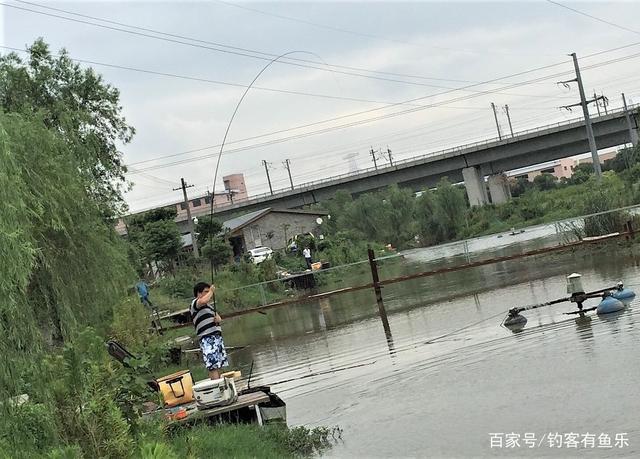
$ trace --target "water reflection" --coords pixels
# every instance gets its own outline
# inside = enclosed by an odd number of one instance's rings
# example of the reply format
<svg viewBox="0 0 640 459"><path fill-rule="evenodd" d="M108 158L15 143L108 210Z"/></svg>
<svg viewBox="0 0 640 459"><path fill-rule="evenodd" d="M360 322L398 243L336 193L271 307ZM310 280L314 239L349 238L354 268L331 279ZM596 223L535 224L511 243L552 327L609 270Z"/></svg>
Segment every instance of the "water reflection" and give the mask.
<svg viewBox="0 0 640 459"><path fill-rule="evenodd" d="M580 313L574 320L576 326L576 330L578 338L582 343L581 351L585 351L589 353L593 351L594 341L594 335L592 325L593 320L591 316L586 313Z"/></svg>

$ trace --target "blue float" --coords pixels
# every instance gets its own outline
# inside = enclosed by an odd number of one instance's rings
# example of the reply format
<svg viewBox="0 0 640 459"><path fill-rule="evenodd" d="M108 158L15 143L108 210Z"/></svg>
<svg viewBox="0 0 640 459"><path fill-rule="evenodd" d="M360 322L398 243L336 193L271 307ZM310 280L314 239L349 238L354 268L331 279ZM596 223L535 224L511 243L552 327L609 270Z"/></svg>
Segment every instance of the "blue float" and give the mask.
<svg viewBox="0 0 640 459"><path fill-rule="evenodd" d="M621 310L625 308L625 304L620 300L611 296L607 296L599 303L596 309L596 314L606 314L616 312Z"/></svg>
<svg viewBox="0 0 640 459"><path fill-rule="evenodd" d="M622 290L613 291L611 296L616 299L619 300L624 303L625 306L628 306L630 302L634 299L636 295L635 292L627 288L623 288Z"/></svg>

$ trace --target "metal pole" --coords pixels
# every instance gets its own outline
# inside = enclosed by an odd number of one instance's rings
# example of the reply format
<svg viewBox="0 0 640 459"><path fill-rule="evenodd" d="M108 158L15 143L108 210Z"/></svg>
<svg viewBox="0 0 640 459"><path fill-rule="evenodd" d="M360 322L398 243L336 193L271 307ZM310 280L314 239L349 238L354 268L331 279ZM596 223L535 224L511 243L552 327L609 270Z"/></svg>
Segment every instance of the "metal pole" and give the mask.
<svg viewBox="0 0 640 459"><path fill-rule="evenodd" d="M389 159L389 162L392 167L393 165L393 163L392 152L389 147L387 147L387 151Z"/></svg>
<svg viewBox="0 0 640 459"><path fill-rule="evenodd" d="M593 94L598 114L598 116L601 116L599 100L598 101L598 97L595 91L594 90L594 94Z"/></svg>
<svg viewBox="0 0 640 459"><path fill-rule="evenodd" d="M273 195L272 185L271 185L268 167L268 164L266 160L262 160L262 162L265 168L267 178L270 191L270 194Z"/></svg>
<svg viewBox="0 0 640 459"><path fill-rule="evenodd" d="M571 55L573 59L576 76L576 82L577 80L581 100L581 104L583 111L589 144L592 156L594 170L597 178L601 179L602 172L599 158L590 118L583 85L576 53L572 53Z"/></svg>
<svg viewBox="0 0 640 459"><path fill-rule="evenodd" d="M376 160L375 151L371 147L370 153L373 159L374 165L374 167L377 171L377 164Z"/></svg>
<svg viewBox="0 0 640 459"><path fill-rule="evenodd" d="M511 135L512 138L514 135L512 125L510 117L509 109L508 105L505 104L504 108L505 108L506 115L507 117Z"/></svg>
<svg viewBox="0 0 640 459"><path fill-rule="evenodd" d="M291 187L292 191L294 189L294 185L292 179L290 168L290 160L288 159L286 159L284 163L285 168L287 169Z"/></svg>
<svg viewBox="0 0 640 459"><path fill-rule="evenodd" d="M625 114L627 125L629 132L630 142L634 148L638 145L638 134L633 128L626 101L625 93L622 93L622 97Z"/></svg>
<svg viewBox="0 0 640 459"><path fill-rule="evenodd" d="M181 188L175 188L174 191L182 189L183 193L184 203L186 209L188 221L188 226L191 236L192 240L192 244L194 255L197 259L199 257L199 253L195 231L190 209L189 202L187 195L186 188L194 187L191 185L187 186L184 178L181 178Z"/></svg>
<svg viewBox="0 0 640 459"><path fill-rule="evenodd" d="M496 124L499 140L502 140L502 137L499 124L498 121L495 104L492 101L491 106L493 111L494 117Z"/></svg>

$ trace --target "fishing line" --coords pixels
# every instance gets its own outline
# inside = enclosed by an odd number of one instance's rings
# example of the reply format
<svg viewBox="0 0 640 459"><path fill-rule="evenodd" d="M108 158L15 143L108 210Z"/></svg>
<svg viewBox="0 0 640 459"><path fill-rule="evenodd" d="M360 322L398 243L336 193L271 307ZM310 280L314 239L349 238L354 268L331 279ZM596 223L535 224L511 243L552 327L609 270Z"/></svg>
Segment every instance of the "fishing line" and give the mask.
<svg viewBox="0 0 640 459"><path fill-rule="evenodd" d="M266 385L271 386L281 384L308 378L311 377L334 373L351 369L372 365L376 363L376 360L371 362L363 363L336 369L328 370L312 373L298 377L284 380L268 384Z"/></svg>

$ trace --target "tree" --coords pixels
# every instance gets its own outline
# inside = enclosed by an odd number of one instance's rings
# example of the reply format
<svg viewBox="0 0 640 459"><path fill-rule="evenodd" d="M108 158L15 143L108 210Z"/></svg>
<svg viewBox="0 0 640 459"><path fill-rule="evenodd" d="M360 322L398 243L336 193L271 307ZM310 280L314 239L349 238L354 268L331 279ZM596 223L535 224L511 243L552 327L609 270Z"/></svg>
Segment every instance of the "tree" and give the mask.
<svg viewBox="0 0 640 459"><path fill-rule="evenodd" d="M640 151L640 147L634 147L632 148L624 148L618 151L615 157L605 161L602 167L602 171L610 170L619 173L632 168L637 162Z"/></svg>
<svg viewBox="0 0 640 459"><path fill-rule="evenodd" d="M446 178L442 178L439 183L434 195L435 204L434 217L439 227L439 241L454 239L458 234L462 228L464 221L467 208L464 197L464 190L452 185Z"/></svg>
<svg viewBox="0 0 640 459"><path fill-rule="evenodd" d="M386 208L385 211L385 241L390 243L396 247L401 247L405 246L412 241L415 235L415 218L414 214L415 206L415 197L413 192L407 188L400 188L395 184L387 188L385 195L384 203Z"/></svg>
<svg viewBox="0 0 640 459"><path fill-rule="evenodd" d="M425 190L420 196L416 198L415 207L415 212L417 224L417 229L422 245L430 245L436 243L439 237L439 227L438 223L435 219L435 208L436 206L433 192L429 190Z"/></svg>
<svg viewBox="0 0 640 459"><path fill-rule="evenodd" d="M168 207L153 209L140 214L137 214L131 217L127 218L127 224L130 231L143 230L146 223L161 221L174 220L177 215L177 209L173 206Z"/></svg>
<svg viewBox="0 0 640 459"><path fill-rule="evenodd" d="M532 187L531 181L530 183L527 178L523 177L517 177L514 181L510 181L510 185L511 193L512 197L518 197L525 193L529 189Z"/></svg>
<svg viewBox="0 0 640 459"><path fill-rule="evenodd" d="M232 250L230 245L221 237L215 237L208 240L205 245L202 246L202 256L205 258L210 260L216 273L218 268L221 265L227 264L230 260L232 255Z"/></svg>
<svg viewBox="0 0 640 459"><path fill-rule="evenodd" d="M44 357L49 351L71 341L79 328L92 326L104 332L111 320L114 305L121 297L134 273L130 267L123 242L115 233L112 225L104 221L103 209L91 191L89 177L81 172L81 163L68 143L58 134L50 129L38 113L27 115L0 111L0 214L0 345L3 351L0 357L0 401L26 392L32 395L43 413L55 413L57 400L52 396L53 387L61 382L52 378L44 363ZM18 416L19 407L4 402L0 425L0 432L25 432L23 422L31 419ZM3 435L0 448L5 456L7 450L22 451L25 436ZM46 430L62 428L53 414ZM7 83L0 80L4 92Z"/></svg>
<svg viewBox="0 0 640 459"><path fill-rule="evenodd" d="M129 241L134 247L130 252L131 256L137 255L141 264L136 266L140 270L144 265L148 271L154 262L163 271L173 271L174 262L181 250L182 246L181 235L174 220L177 214L175 207L156 209L131 217L128 221L128 233Z"/></svg>
<svg viewBox="0 0 640 459"><path fill-rule="evenodd" d="M148 263L154 262L163 266L167 271L173 271L174 266L174 262L181 250L182 244L180 234L177 226L173 220L160 220L147 223L139 239L143 256Z"/></svg>
<svg viewBox="0 0 640 459"><path fill-rule="evenodd" d="M533 183L534 186L541 191L545 191L550 190L556 188L557 182L557 177L551 174L547 173L542 174L538 175L534 178Z"/></svg>
<svg viewBox="0 0 640 459"><path fill-rule="evenodd" d="M197 240L199 245L203 246L206 244L210 237L217 237L221 233L223 229L222 225L219 220L207 215L202 217L198 218L198 222L195 227L195 231L197 235Z"/></svg>
<svg viewBox="0 0 640 459"><path fill-rule="evenodd" d="M23 61L16 53L0 56L0 105L5 113L14 113L22 115L27 119L37 119L52 133L64 141L69 152L73 157L89 197L97 203L104 219L110 219L127 209L121 194L126 186L124 175L126 171L117 145L130 143L135 131L123 118L119 90L106 83L92 68L83 68L72 62L65 50L61 51L57 57L52 56L47 45L41 38L28 48L29 57Z"/></svg>

